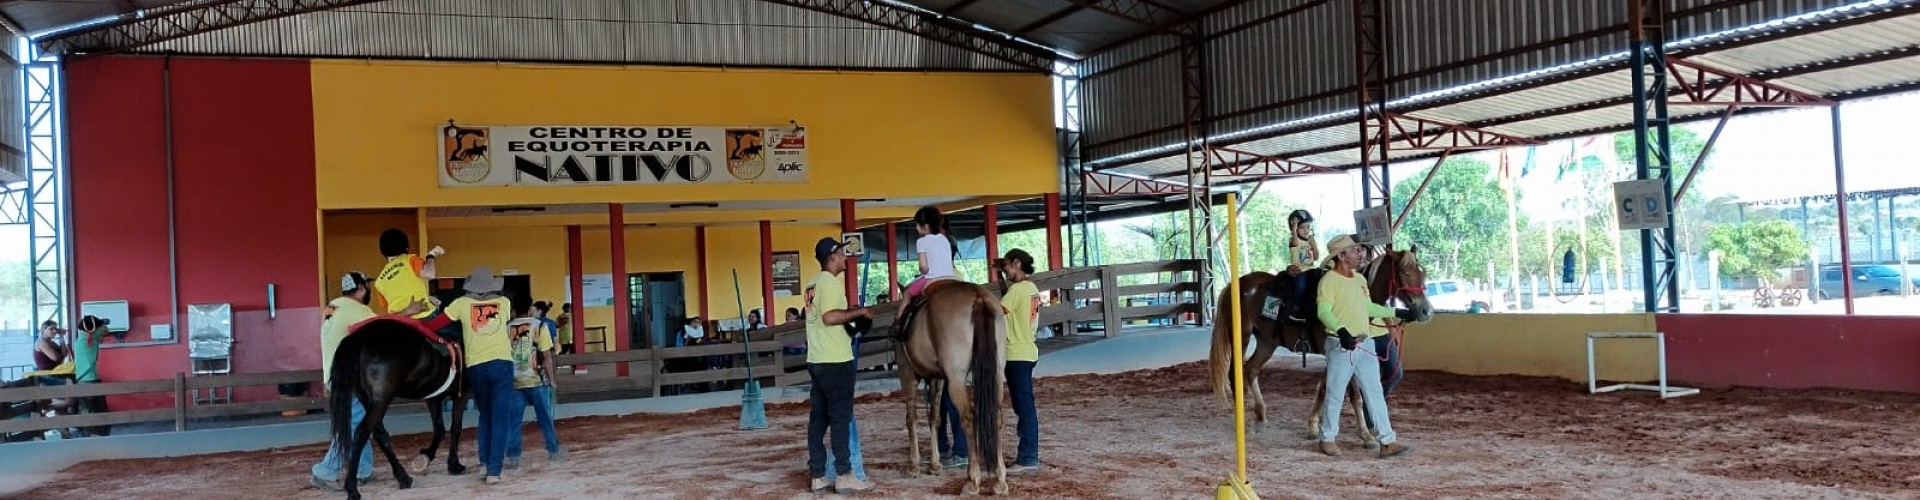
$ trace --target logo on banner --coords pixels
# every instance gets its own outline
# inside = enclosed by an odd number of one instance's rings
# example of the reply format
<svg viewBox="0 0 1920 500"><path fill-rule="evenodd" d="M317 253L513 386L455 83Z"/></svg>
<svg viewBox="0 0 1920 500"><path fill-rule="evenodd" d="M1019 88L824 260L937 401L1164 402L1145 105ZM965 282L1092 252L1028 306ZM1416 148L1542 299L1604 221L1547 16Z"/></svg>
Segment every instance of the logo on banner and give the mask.
<svg viewBox="0 0 1920 500"><path fill-rule="evenodd" d="M742 180L753 180L759 178L766 170L762 129L726 129L727 167L729 172L734 178Z"/></svg>
<svg viewBox="0 0 1920 500"><path fill-rule="evenodd" d="M464 183L471 184L484 181L491 172L491 163L488 148L489 129L485 128L448 126L444 129L443 150L448 154L443 160L443 167L451 179Z"/></svg>

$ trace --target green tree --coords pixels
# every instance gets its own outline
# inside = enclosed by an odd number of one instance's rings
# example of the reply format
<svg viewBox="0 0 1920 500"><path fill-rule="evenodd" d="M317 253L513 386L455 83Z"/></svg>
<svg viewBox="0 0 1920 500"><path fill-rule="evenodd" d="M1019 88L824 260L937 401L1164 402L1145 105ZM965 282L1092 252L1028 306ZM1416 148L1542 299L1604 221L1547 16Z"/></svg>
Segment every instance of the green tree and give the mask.
<svg viewBox="0 0 1920 500"><path fill-rule="evenodd" d="M1797 226L1777 219L1744 224L1718 226L1709 232L1706 248L1722 252L1720 260L1720 273L1730 276L1754 276L1770 283L1780 278L1777 269L1792 266L1808 257L1808 248Z"/></svg>
<svg viewBox="0 0 1920 500"><path fill-rule="evenodd" d="M1492 165L1472 158L1451 158L1444 164L1428 168L1439 168L1396 234L1396 243L1412 243L1422 247L1431 275L1436 277L1487 278L1487 262L1506 262L1508 254L1506 229L1503 223L1507 216L1507 200L1493 177ZM1392 196L1402 211L1419 182L1402 182L1394 187Z"/></svg>

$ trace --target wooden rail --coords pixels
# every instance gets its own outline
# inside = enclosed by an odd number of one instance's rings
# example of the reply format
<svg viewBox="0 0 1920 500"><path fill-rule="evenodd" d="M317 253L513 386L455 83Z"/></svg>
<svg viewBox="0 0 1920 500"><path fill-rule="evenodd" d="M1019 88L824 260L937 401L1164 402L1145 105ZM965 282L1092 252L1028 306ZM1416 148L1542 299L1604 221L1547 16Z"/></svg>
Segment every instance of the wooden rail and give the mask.
<svg viewBox="0 0 1920 500"><path fill-rule="evenodd" d="M1200 320L1205 303L1198 277L1203 265L1199 260L1174 260L1064 269L1033 275L1036 288L1051 299L1039 309L1039 324L1053 326L1063 334L1077 334L1083 327L1117 337L1125 321L1147 318L1179 323ZM185 430L192 418L235 417L325 409L326 398L312 396L253 402L198 404L187 399L188 391L216 388L250 387L297 383L320 384L320 370L190 377L179 373L172 379L0 389L0 404L50 399L160 393L172 395L173 407L67 416L0 419L0 435L55 429L173 420L175 430ZM753 359L755 379L782 386L808 383L804 355L792 355L787 347L805 345L804 325L789 323L750 333L748 342L558 355L556 362L563 366L625 365L629 375L612 378L577 376L566 370L556 374L556 389L563 394L642 390L659 397L662 387L689 384L744 381L748 376L745 367L668 373L663 370L670 360L716 356ZM894 363L894 347L888 336L896 305L888 302L872 305L874 328L859 348L859 369L868 369ZM1150 305L1128 305L1129 299L1149 299ZM604 327L598 327L601 340L591 344L605 345ZM989 285L997 294L1004 289L999 285Z"/></svg>

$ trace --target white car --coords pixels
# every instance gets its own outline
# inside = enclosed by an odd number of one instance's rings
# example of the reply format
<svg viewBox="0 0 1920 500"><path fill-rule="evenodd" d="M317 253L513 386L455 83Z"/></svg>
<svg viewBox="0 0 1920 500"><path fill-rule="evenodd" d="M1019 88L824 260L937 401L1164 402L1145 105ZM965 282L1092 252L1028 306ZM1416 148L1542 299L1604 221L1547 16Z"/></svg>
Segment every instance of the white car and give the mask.
<svg viewBox="0 0 1920 500"><path fill-rule="evenodd" d="M1426 283L1424 293L1436 312L1481 312L1490 310L1486 298L1474 292L1470 283L1459 280L1433 280Z"/></svg>

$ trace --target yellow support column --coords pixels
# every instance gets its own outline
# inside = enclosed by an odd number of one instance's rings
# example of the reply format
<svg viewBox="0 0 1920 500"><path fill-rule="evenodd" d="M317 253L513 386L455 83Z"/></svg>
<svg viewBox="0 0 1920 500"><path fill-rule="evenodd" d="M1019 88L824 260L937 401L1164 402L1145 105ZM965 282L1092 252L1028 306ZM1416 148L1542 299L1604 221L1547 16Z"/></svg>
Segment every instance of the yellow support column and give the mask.
<svg viewBox="0 0 1920 500"><path fill-rule="evenodd" d="M1227 213L1226 238L1229 244L1228 258L1229 306L1228 315L1232 330L1234 404L1233 405L1235 437L1236 468L1217 489L1216 500L1258 499L1247 479L1244 388L1244 355L1241 293L1238 278L1240 274L1240 244L1237 225L1237 193L1227 193Z"/></svg>

